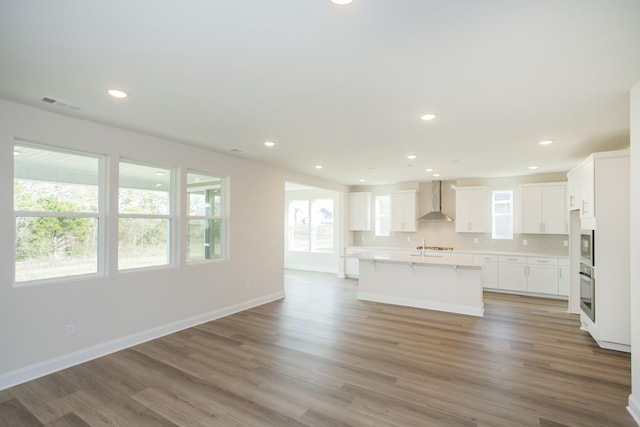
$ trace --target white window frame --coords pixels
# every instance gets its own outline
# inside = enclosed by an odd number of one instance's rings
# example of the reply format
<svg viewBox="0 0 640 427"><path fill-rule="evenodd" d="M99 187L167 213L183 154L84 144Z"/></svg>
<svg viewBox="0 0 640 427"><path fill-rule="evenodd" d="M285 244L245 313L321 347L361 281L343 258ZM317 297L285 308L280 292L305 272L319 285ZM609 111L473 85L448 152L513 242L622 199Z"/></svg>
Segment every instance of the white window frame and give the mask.
<svg viewBox="0 0 640 427"><path fill-rule="evenodd" d="M78 156L93 158L98 161L98 169L97 173L98 179L98 208L97 212L63 212L14 210L13 240L14 244L14 263L13 280L14 286L27 286L33 284L67 281L69 280L104 276L105 272L106 234L105 193L105 156L97 154L34 143L24 141L16 138L13 145L18 149L22 147ZM15 259L16 249L16 225L17 218L30 218L46 217L63 218L88 218L97 220L97 257L96 272L36 279L20 281L16 281ZM15 183L15 169L12 177ZM10 201L13 205L13 195Z"/></svg>
<svg viewBox="0 0 640 427"><path fill-rule="evenodd" d="M201 175L220 179L220 196L221 202L220 211L220 215L193 215L189 213L190 208L188 195L184 198L185 202L186 218L185 237L187 249L189 245L188 225L190 220L220 220L220 257L200 260L188 260L188 248L186 251L186 262L189 264L212 262L220 262L228 259L227 240L227 185L228 177L223 176L211 173L191 170L187 170L187 178L189 174ZM187 183L187 193L189 193L189 187ZM208 188L213 188L213 186L208 186ZM204 187L197 187L200 189Z"/></svg>
<svg viewBox="0 0 640 427"><path fill-rule="evenodd" d="M492 210L492 239L501 240L512 240L514 232L514 194L513 190L494 190L492 193L492 200L491 204ZM498 234L497 229L497 222L498 217L502 217L507 215L509 224L509 232L505 234ZM509 205L509 210L505 213L496 213L496 205ZM497 194L509 194L509 200L507 201L496 200Z"/></svg>
<svg viewBox="0 0 640 427"><path fill-rule="evenodd" d="M325 254L335 253L336 249L336 234L335 221L331 223L333 228L332 239L332 244L331 251L322 251L316 250L316 235L315 231L313 206L315 201L324 200L331 200L332 204L333 212L335 218L336 203L334 198L330 197L316 197L312 198L304 197L292 199L287 202L287 228L288 232L287 239L287 251L290 252L304 253ZM291 241L293 238L293 230L291 225L290 210L290 205L295 202L306 202L309 215L307 226L309 237L307 247L304 249L291 249Z"/></svg>
<svg viewBox="0 0 640 427"><path fill-rule="evenodd" d="M379 194L374 196L374 235L377 237L389 237L391 234L391 224L390 220L391 214L390 212L391 208L391 194ZM382 198L386 198L388 200L389 210L389 214L385 215L380 214L378 207L379 205L378 201L382 199ZM389 226L387 230L381 230L381 223L380 218L388 218L387 222Z"/></svg>
<svg viewBox="0 0 640 427"><path fill-rule="evenodd" d="M154 265L128 268L124 269L120 267L119 256L119 241L115 243L118 256L118 272L123 273L148 269L161 269L171 267L175 265L176 255L176 230L177 224L175 204L175 191L176 171L175 167L138 161L127 158L120 158L118 164L118 185L117 189L119 201L121 187L120 182L120 164L125 163L152 168L168 170L170 174L170 179L168 201L169 214L142 214L120 213L119 206L119 202L117 209L117 225L119 228L120 219L164 219L168 220L167 264Z"/></svg>

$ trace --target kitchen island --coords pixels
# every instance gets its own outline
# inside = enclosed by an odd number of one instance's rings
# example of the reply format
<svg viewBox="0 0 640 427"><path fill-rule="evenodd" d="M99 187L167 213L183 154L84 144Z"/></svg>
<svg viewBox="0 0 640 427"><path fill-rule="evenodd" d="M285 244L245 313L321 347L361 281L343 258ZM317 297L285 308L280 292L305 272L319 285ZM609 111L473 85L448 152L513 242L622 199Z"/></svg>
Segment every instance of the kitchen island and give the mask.
<svg viewBox="0 0 640 427"><path fill-rule="evenodd" d="M359 282L358 299L363 300L428 309L478 316L482 316L484 311L481 278L482 259L473 255L432 253L420 254L406 254L392 253L383 255L364 252L351 256L359 260Z"/></svg>

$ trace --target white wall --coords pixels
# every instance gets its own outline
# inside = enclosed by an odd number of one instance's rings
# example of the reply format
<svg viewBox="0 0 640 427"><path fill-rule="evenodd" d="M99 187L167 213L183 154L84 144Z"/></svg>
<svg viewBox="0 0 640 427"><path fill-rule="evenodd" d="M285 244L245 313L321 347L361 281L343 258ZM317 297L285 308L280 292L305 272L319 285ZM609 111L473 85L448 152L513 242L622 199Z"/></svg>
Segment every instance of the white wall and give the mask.
<svg viewBox="0 0 640 427"><path fill-rule="evenodd" d="M632 352L631 356L632 392L629 398L629 410L640 426L640 310L636 309L640 306L640 272L637 263L640 258L640 219L640 81L631 89L630 102L631 150L630 162L631 176L631 212L630 217L632 217L630 235L630 263L632 267L630 273L631 295L631 336Z"/></svg>
<svg viewBox="0 0 640 427"><path fill-rule="evenodd" d="M132 344L283 296L284 256L284 191L286 178L321 186L324 180L301 176L239 158L57 114L0 100L0 389ZM15 137L36 142L107 155L112 164L121 156L149 162L230 176L230 260L223 262L187 265L179 261L173 267L142 271L116 272L114 259L110 262L107 277L69 280L56 283L17 287L13 285L13 248L14 218L12 209L13 163L12 147ZM67 323L76 323L76 335L65 338L64 328ZM112 229L109 234L114 244L116 234Z"/></svg>

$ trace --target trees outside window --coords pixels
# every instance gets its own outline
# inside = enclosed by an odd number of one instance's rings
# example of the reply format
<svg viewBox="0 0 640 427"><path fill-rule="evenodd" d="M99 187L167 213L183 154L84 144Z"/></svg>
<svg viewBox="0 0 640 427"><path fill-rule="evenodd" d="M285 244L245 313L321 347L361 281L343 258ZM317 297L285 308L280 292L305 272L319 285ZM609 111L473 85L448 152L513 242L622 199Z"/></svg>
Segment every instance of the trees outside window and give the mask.
<svg viewBox="0 0 640 427"><path fill-rule="evenodd" d="M118 210L119 214L118 227L118 266L119 270L167 265L171 263L171 252L170 248L172 223L171 206L172 170L167 168L140 164L122 160L119 165L119 177Z"/></svg>
<svg viewBox="0 0 640 427"><path fill-rule="evenodd" d="M16 141L14 145L14 203L15 225L15 283L98 273L102 271L99 255L102 246L100 231L103 226L102 204L101 200L103 189L100 178L102 174L102 158L98 156L63 150Z"/></svg>

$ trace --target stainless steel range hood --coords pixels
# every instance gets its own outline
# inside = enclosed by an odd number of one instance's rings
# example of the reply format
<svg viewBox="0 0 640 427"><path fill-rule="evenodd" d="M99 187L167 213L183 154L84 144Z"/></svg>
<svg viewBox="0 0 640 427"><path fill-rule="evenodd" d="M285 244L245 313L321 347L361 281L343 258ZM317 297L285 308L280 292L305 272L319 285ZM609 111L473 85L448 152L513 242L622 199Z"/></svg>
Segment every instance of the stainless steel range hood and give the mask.
<svg viewBox="0 0 640 427"><path fill-rule="evenodd" d="M434 181L432 184L432 189L433 211L430 212L418 218L418 221L453 221L453 219L441 212L442 196L442 181Z"/></svg>

